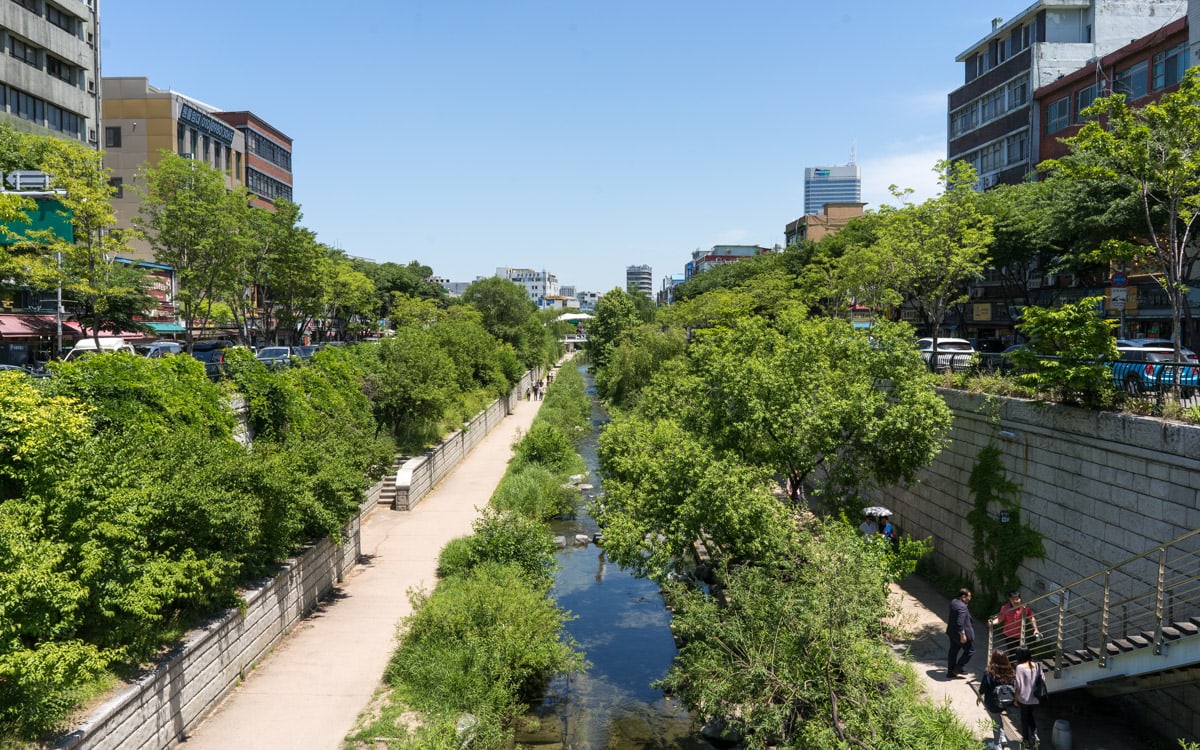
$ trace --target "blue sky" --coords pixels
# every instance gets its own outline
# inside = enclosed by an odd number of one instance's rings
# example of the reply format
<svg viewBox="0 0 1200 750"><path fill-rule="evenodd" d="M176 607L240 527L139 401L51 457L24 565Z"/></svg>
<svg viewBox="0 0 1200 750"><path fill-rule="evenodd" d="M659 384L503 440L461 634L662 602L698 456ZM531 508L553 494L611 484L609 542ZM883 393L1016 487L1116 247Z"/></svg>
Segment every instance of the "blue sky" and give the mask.
<svg viewBox="0 0 1200 750"><path fill-rule="evenodd" d="M225 110L251 110L294 139L294 198L321 241L372 261L424 262L438 275L465 282L507 266L546 269L579 289L603 292L623 284L627 264L651 264L657 289L665 275L681 272L692 251L718 244L782 245L784 225L803 213L803 168L846 164L853 149L863 174L863 199L873 207L890 202L889 184L912 188L919 200L937 192L932 167L945 154L946 94L962 83L962 68L953 58L989 32L992 18L1016 15L1033 0L820 3L801 0L436 0L359 0L353 4L210 0L200 5L158 0L118 0L102 3L101 51L104 76L137 76Z"/></svg>

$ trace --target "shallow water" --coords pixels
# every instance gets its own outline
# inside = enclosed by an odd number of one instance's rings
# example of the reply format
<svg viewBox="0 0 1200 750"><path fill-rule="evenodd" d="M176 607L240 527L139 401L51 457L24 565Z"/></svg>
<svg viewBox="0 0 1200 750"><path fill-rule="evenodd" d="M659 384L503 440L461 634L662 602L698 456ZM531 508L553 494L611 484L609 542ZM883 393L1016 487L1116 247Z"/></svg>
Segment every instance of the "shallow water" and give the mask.
<svg viewBox="0 0 1200 750"><path fill-rule="evenodd" d="M623 569L606 561L602 549L592 544L577 547L572 540L580 533L590 538L600 529L587 513L587 506L602 489L597 471L596 429L607 417L593 401L593 431L579 448L588 466L590 489L584 492L575 517L552 522L552 533L566 537L568 546L556 555L559 566L553 593L559 605L577 618L566 625L569 633L578 642L592 666L586 673L552 681L542 703L532 712L542 726L536 731L522 731L517 741L530 747L582 750L692 750L710 747L698 738L685 709L650 684L666 675L676 650L669 626L670 616L654 583L634 577ZM586 388L592 385L591 377L583 370Z"/></svg>

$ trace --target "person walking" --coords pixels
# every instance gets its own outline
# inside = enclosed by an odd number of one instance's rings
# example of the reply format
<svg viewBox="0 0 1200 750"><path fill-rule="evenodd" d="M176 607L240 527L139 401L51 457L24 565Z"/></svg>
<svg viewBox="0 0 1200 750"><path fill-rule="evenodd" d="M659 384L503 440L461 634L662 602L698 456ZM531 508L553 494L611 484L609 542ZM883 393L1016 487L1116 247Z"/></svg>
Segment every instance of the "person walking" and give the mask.
<svg viewBox="0 0 1200 750"><path fill-rule="evenodd" d="M973 594L968 588L964 587L958 591L958 596L950 601L947 623L947 633L949 640L947 678L965 676L965 667L974 653L974 644L973 620L968 607Z"/></svg>
<svg viewBox="0 0 1200 750"><path fill-rule="evenodd" d="M1006 653L1015 655L1016 649L1027 644L1024 634L1029 633L1035 638L1040 638L1041 634L1031 608L1027 605L1023 605L1019 590L1008 591L1008 601L1000 607L999 613L988 621L989 626L1001 625L1000 647L1004 649Z"/></svg>
<svg viewBox="0 0 1200 750"><path fill-rule="evenodd" d="M993 649L990 661L981 682L977 702L982 702L993 724L993 750L1002 750L1008 741L1004 724L1006 710L1015 702L1015 676L1014 669L1006 653L1001 649Z"/></svg>
<svg viewBox="0 0 1200 750"><path fill-rule="evenodd" d="M1039 705L1040 701L1035 695L1035 686L1039 677L1044 677L1041 665L1036 663L1029 648L1021 645L1017 650L1017 663L1015 669L1015 702L1020 708L1020 730L1022 735L1024 748L1033 749L1038 743L1036 728L1035 706Z"/></svg>

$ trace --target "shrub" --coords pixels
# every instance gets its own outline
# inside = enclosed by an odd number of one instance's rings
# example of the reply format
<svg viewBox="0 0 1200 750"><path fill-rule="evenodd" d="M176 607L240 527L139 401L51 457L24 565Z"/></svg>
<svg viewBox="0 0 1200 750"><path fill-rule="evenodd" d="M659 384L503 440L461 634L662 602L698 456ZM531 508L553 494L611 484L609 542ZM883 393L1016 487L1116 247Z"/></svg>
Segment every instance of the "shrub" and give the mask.
<svg viewBox="0 0 1200 750"><path fill-rule="evenodd" d="M562 474L552 472L541 465L528 465L509 472L501 481L491 499L491 505L498 510L517 514L537 520L547 520L571 511L578 492L564 485Z"/></svg>
<svg viewBox="0 0 1200 750"><path fill-rule="evenodd" d="M538 464L553 472L565 473L577 468L582 468L582 462L576 453L571 439L560 430L545 422L535 422L515 447L515 453L512 463L513 470L519 470L532 464Z"/></svg>

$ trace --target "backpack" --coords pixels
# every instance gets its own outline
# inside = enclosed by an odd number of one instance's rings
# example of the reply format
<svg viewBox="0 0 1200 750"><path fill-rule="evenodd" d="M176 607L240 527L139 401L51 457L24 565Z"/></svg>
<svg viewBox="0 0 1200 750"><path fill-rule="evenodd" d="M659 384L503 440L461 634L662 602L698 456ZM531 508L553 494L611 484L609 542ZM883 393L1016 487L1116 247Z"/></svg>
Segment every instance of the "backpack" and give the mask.
<svg viewBox="0 0 1200 750"><path fill-rule="evenodd" d="M1013 684L997 684L992 691L992 698L994 703L1001 710L1007 709L1013 705L1015 700L1015 690Z"/></svg>

